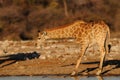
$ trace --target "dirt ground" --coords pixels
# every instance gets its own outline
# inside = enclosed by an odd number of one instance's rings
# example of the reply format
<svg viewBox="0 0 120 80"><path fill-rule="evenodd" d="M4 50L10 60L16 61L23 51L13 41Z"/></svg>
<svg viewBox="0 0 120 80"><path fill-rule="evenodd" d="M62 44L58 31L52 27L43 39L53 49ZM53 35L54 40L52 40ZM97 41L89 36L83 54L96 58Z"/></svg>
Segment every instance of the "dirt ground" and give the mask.
<svg viewBox="0 0 120 80"><path fill-rule="evenodd" d="M17 76L26 75L30 76L45 75L70 75L74 68L78 57L79 47L77 44L73 43L69 43L69 45L66 43L58 43L46 45L41 49L35 48L32 41L26 42L12 42L8 41L6 42L4 41L0 42L1 46L0 61L0 76ZM119 48L120 50L120 39L112 39L111 42L112 45L110 53L106 55L106 59L104 63L103 73L101 75L107 76L110 75L120 75L120 53ZM96 75L96 73L98 69L100 57L99 55L99 51L96 51L97 49L95 46L95 52L93 54L93 50L91 47L85 55L82 60L82 64L80 64L79 69L79 75ZM8 42L9 46L7 49L6 47L2 46L2 44L6 44L6 46ZM71 47L67 47L70 45L71 45ZM2 51L3 49L3 53ZM75 52L76 50L76 54ZM53 46L54 45L56 46ZM5 50L6 49L8 50ZM88 53L90 54L87 54Z"/></svg>

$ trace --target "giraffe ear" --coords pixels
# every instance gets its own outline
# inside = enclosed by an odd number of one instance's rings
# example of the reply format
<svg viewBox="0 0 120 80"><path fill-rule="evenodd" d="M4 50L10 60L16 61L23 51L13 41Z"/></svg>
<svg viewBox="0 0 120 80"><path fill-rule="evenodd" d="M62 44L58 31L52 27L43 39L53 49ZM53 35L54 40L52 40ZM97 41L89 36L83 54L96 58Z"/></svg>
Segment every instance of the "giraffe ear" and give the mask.
<svg viewBox="0 0 120 80"><path fill-rule="evenodd" d="M46 33L45 31L41 34L46 35L47 35L47 31Z"/></svg>

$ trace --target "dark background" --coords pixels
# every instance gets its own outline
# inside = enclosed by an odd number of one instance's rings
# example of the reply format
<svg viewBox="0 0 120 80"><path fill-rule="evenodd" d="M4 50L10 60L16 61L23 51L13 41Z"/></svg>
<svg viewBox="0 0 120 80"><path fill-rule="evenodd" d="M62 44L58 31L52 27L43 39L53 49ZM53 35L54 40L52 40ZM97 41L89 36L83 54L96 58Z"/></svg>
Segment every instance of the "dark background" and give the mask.
<svg viewBox="0 0 120 80"><path fill-rule="evenodd" d="M52 28L67 24L72 22L76 20L80 20L81 19L87 21L92 21L101 20L105 21L108 26L110 27L111 33L111 37L120 37L120 4L119 0L0 0L0 40L31 40L36 38L37 32L39 30L43 30L47 28Z"/></svg>

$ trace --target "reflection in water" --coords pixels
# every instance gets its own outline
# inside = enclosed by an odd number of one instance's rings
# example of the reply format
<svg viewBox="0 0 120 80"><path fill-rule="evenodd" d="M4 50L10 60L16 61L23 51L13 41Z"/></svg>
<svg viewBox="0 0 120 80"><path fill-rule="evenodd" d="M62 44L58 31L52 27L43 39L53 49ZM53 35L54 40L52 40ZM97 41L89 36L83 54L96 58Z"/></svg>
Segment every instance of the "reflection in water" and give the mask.
<svg viewBox="0 0 120 80"><path fill-rule="evenodd" d="M79 80L83 77L78 76L74 76L73 78L72 76L73 80ZM102 76L97 76L95 77L99 80L104 80Z"/></svg>
<svg viewBox="0 0 120 80"><path fill-rule="evenodd" d="M71 78L73 78L73 80L79 80L81 79L77 76L75 76Z"/></svg>
<svg viewBox="0 0 120 80"><path fill-rule="evenodd" d="M104 80L102 76L96 76L98 80Z"/></svg>

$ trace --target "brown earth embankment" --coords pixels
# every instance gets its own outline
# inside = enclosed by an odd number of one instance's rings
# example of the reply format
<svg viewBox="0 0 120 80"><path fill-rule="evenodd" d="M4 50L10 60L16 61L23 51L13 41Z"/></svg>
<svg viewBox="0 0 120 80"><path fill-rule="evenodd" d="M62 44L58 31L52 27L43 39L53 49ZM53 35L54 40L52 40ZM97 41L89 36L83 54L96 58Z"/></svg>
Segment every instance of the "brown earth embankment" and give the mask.
<svg viewBox="0 0 120 80"><path fill-rule="evenodd" d="M36 41L1 41L0 44L1 45L0 48L0 76L12 75L51 75L55 75L70 74L73 70L75 66L76 62L77 59L80 52L80 45L77 43L69 41L69 42L47 42L40 48L36 47L35 44ZM111 45L111 51L110 53L106 55L106 60L104 64L103 74L101 75L120 75L120 54L120 39L111 39L110 43ZM96 44L94 47L92 46L88 49L85 55L82 60L82 63L79 67L79 74L84 75L95 75L96 71L97 73L100 58L99 51L99 50Z"/></svg>

